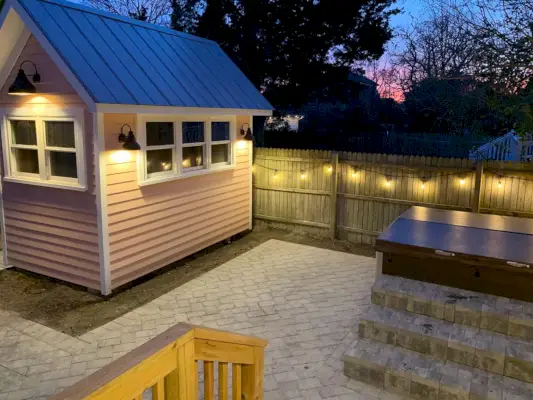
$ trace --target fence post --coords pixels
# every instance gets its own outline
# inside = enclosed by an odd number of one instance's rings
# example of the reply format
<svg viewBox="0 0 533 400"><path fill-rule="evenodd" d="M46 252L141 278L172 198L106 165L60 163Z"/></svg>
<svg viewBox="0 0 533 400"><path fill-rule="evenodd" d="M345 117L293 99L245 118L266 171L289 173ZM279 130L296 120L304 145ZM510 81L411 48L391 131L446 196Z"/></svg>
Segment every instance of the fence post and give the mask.
<svg viewBox="0 0 533 400"><path fill-rule="evenodd" d="M330 235L331 239L335 239L337 235L337 203L338 181L338 177L339 157L337 152L332 152L332 161L331 168L332 166L331 185L330 208Z"/></svg>
<svg viewBox="0 0 533 400"><path fill-rule="evenodd" d="M476 172L474 185L474 189L472 201L472 212L479 213L480 211L481 194L481 190L483 175L483 160L478 160L476 163Z"/></svg>

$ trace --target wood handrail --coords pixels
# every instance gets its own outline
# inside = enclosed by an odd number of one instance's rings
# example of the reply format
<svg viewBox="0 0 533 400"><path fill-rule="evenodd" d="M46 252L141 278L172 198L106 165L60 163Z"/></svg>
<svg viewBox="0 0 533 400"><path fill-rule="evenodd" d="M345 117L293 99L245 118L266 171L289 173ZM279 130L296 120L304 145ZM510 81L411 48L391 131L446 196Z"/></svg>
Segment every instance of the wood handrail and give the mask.
<svg viewBox="0 0 533 400"><path fill-rule="evenodd" d="M228 363L233 363L233 374L238 374L236 383L243 386L237 388L247 400L259 400L263 398L264 349L268 342L262 339L183 323L179 323L166 331L56 395L52 396L48 400L93 400L138 399L146 389L152 388L152 400L197 400L198 382L197 361L205 361L205 382L210 392L214 383L212 375L213 362L219 362L219 370L227 370ZM223 381L219 379L219 392L224 393Z"/></svg>

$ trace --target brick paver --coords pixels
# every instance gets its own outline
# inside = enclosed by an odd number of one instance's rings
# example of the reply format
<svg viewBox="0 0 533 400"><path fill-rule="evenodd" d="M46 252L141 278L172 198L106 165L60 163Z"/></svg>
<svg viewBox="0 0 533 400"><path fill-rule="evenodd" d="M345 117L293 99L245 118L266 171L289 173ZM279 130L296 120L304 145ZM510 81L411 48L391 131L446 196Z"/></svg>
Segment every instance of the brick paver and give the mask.
<svg viewBox="0 0 533 400"><path fill-rule="evenodd" d="M131 350L180 321L262 337L270 340L265 357L265 399L353 400L358 399L391 399L396 398L374 388L347 379L342 372L342 356L355 339L351 331L370 303L370 290L373 280L374 259L275 240L271 240L138 308L76 339L33 322L25 320L10 312L0 311L0 400L43 398L68 386Z"/></svg>

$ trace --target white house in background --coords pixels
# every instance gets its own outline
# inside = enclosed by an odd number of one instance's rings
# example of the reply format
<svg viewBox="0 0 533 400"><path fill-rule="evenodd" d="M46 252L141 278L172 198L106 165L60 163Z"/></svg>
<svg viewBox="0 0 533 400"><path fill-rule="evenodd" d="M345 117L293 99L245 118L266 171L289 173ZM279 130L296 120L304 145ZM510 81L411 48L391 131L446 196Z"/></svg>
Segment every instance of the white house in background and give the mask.
<svg viewBox="0 0 533 400"><path fill-rule="evenodd" d="M469 158L472 160L491 160L512 161L533 162L533 135L526 135L525 137L521 137L515 134L515 132L511 130L510 132L487 143L477 148L470 151Z"/></svg>

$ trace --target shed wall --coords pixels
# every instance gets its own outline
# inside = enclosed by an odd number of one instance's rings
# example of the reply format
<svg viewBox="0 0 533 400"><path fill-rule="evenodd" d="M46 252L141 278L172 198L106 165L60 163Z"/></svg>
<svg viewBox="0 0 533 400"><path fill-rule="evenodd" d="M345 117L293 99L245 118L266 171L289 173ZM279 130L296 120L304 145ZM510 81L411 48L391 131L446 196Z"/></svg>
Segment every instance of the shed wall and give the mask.
<svg viewBox="0 0 533 400"><path fill-rule="evenodd" d="M248 146L242 150L236 145L236 169L223 171L140 187L137 182L137 152L129 152L129 157L117 157L119 147L117 137L123 123L136 127L136 116L131 114L105 114L104 125L106 148L106 180L110 257L111 281L114 288L185 257L249 228L251 195L250 185L251 171ZM236 126L240 127L250 117L238 117Z"/></svg>
<svg viewBox="0 0 533 400"><path fill-rule="evenodd" d="M83 192L2 181L2 191L6 229L8 263L16 267L96 289L100 288L100 276L97 219L94 182L93 127L92 114L88 113L84 103L45 52L34 37L30 37L12 71L0 93L0 107L32 107L37 111L53 107L79 107L85 109L84 129L88 190ZM21 62L28 59L36 63L43 82L38 85L38 92L44 94L28 97L11 96L7 94L9 85L13 82ZM33 73L33 68L29 64L24 66L27 73Z"/></svg>

